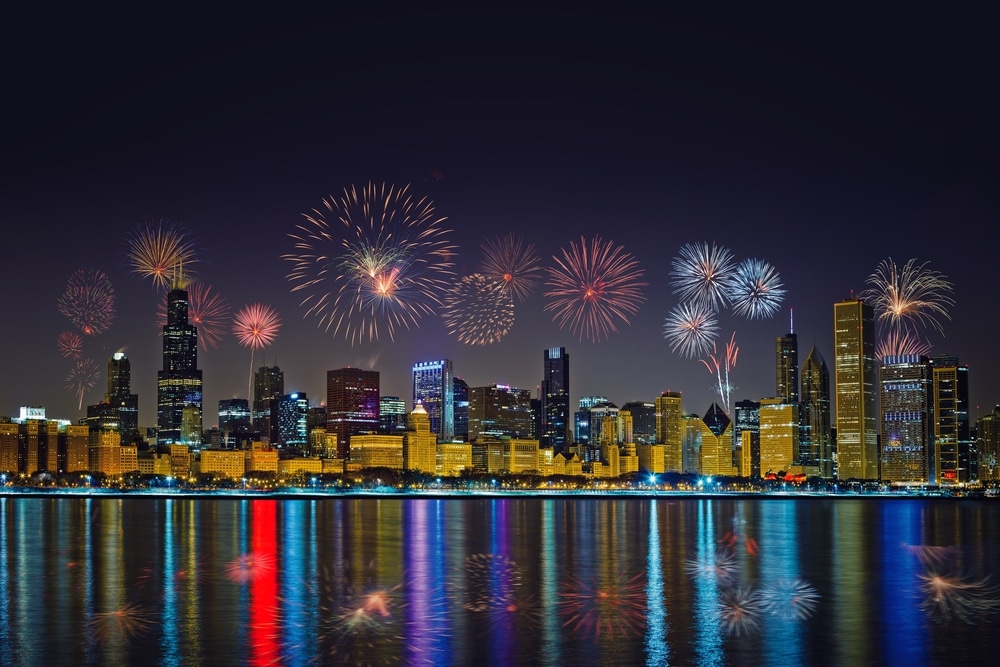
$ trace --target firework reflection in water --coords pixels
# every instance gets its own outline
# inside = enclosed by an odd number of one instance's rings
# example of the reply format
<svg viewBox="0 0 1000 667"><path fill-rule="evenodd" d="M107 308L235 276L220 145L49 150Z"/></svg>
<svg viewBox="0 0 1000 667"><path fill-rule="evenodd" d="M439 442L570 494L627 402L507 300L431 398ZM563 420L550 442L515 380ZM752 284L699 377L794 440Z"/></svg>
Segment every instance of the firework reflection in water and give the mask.
<svg viewBox="0 0 1000 667"><path fill-rule="evenodd" d="M737 585L725 588L720 592L717 613L723 630L727 636L740 637L754 633L761 627L765 609L765 605L761 596L751 585Z"/></svg>
<svg viewBox="0 0 1000 667"><path fill-rule="evenodd" d="M760 593L760 599L767 613L787 619L800 621L805 620L812 616L818 606L820 597L813 586L798 578L790 580L779 580L772 585L765 587Z"/></svg>
<svg viewBox="0 0 1000 667"><path fill-rule="evenodd" d="M464 584L459 592L462 599L462 606L466 611L479 612L505 608L514 602L514 598L522 582L522 574L519 566L513 561L502 554L486 553L476 553L466 557L464 567Z"/></svg>
<svg viewBox="0 0 1000 667"><path fill-rule="evenodd" d="M228 563L225 568L225 576L233 582L243 585L270 574L274 572L276 567L275 559L267 554L249 552L241 555Z"/></svg>
<svg viewBox="0 0 1000 667"><path fill-rule="evenodd" d="M729 548L721 548L716 550L708 558L701 558L693 555L684 561L685 571L693 578L708 579L724 584L734 582L740 573L734 551Z"/></svg>
<svg viewBox="0 0 1000 667"><path fill-rule="evenodd" d="M95 613L89 621L89 628L95 641L102 644L116 638L129 643L149 632L154 626L154 620L152 616L145 608L133 603L127 603L118 609L107 612Z"/></svg>
<svg viewBox="0 0 1000 667"><path fill-rule="evenodd" d="M626 638L632 636L641 636L646 626L645 572L629 578L622 573L606 583L594 582L589 584L573 579L569 580L570 589L560 593L559 614L563 619L562 626L586 636L591 636L596 642L603 634L609 637L620 636Z"/></svg>
<svg viewBox="0 0 1000 667"><path fill-rule="evenodd" d="M990 582L989 577L976 578L962 575L940 572L930 568L918 575L919 583L919 591L922 596L920 607L933 621L946 623L955 618L970 624L981 622L988 616L1000 612L1000 588Z"/></svg>
<svg viewBox="0 0 1000 667"><path fill-rule="evenodd" d="M319 642L326 655L319 661L325 664L373 665L399 661L401 650L400 644L405 637L403 630L405 622L401 612L405 602L401 595L402 583L391 587L369 585L359 590L349 585L333 606L322 607L321 632Z"/></svg>

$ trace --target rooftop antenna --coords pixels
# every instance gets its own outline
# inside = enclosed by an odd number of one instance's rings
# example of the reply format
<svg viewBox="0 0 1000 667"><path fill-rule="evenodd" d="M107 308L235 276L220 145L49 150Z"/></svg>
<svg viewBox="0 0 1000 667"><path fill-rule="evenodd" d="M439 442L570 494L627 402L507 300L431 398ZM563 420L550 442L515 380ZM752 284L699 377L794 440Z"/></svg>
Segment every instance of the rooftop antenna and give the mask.
<svg viewBox="0 0 1000 667"><path fill-rule="evenodd" d="M789 333L794 333L794 308L790 306L790 324Z"/></svg>

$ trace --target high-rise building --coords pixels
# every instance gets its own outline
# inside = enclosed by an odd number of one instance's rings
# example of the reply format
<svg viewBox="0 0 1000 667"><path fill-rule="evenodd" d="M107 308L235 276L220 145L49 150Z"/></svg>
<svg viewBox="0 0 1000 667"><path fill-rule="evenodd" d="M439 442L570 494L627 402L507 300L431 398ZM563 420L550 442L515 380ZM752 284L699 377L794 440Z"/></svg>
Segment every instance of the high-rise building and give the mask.
<svg viewBox="0 0 1000 667"><path fill-rule="evenodd" d="M780 398L787 403L799 403L799 374L797 335L791 331L785 335L776 338L776 392L775 397Z"/></svg>
<svg viewBox="0 0 1000 667"><path fill-rule="evenodd" d="M759 415L760 451L760 468L762 476L766 477L768 473L787 473L794 466L798 465L799 445L799 404L787 402L779 397L761 398Z"/></svg>
<svg viewBox="0 0 1000 667"><path fill-rule="evenodd" d="M801 402L800 463L804 466L815 467L817 475L828 479L833 477L833 463L832 440L830 417L830 378L829 371L824 359L814 345L802 365L800 401Z"/></svg>
<svg viewBox="0 0 1000 667"><path fill-rule="evenodd" d="M636 444L650 444L656 442L656 408L655 403L648 401L630 401L622 405L622 411L626 410L632 415L633 429L633 434Z"/></svg>
<svg viewBox="0 0 1000 667"><path fill-rule="evenodd" d="M976 477L975 464L973 457L969 416L968 367L960 363L955 356L938 355L931 358L932 372L932 392L934 464L931 474L932 482L942 485L967 483Z"/></svg>
<svg viewBox="0 0 1000 667"><path fill-rule="evenodd" d="M277 365L270 367L263 365L254 373L254 393L252 423L253 429L259 440L274 443L278 441L278 433L277 424L274 413L274 407L277 401L284 395L284 378L283 373Z"/></svg>
<svg viewBox="0 0 1000 667"><path fill-rule="evenodd" d="M527 439L531 438L531 392L506 385L494 384L486 387L473 387L469 389L469 420L468 439L471 441L487 435Z"/></svg>
<svg viewBox="0 0 1000 667"><path fill-rule="evenodd" d="M976 439L978 455L978 481L985 482L993 482L1000 479L1000 405L996 405L990 414L979 417L976 424Z"/></svg>
<svg viewBox="0 0 1000 667"><path fill-rule="evenodd" d="M682 393L675 391L664 391L655 399L656 421L656 443L664 445L664 470L668 472L682 472L683 464L683 454L682 449L685 436L685 424L682 413Z"/></svg>
<svg viewBox="0 0 1000 667"><path fill-rule="evenodd" d="M337 445L337 458L346 459L350 448L350 437L354 435L377 432L380 427L379 415L380 401L380 372L347 367L327 372L327 433L336 437Z"/></svg>
<svg viewBox="0 0 1000 667"><path fill-rule="evenodd" d="M428 415L419 403L408 416L402 444L403 469L417 471L429 474L435 474L437 467L437 436L431 431Z"/></svg>
<svg viewBox="0 0 1000 667"><path fill-rule="evenodd" d="M430 419L431 431L436 434L440 441L452 441L455 436L455 427L454 374L451 360L443 360L420 362L413 364L412 372L413 405L422 404Z"/></svg>
<svg viewBox="0 0 1000 667"><path fill-rule="evenodd" d="M617 435L615 431L620 410L618 406L610 402L606 402L592 406L589 410L589 420L590 428L588 440L586 446L578 445L577 453L581 460L586 462L600 461L602 444L617 443ZM608 427L611 431L607 432Z"/></svg>
<svg viewBox="0 0 1000 667"><path fill-rule="evenodd" d="M760 403L749 399L736 402L734 406L734 418L733 425L734 447L739 450L740 476L757 478L761 477L760 458Z"/></svg>
<svg viewBox="0 0 1000 667"><path fill-rule="evenodd" d="M380 432L388 434L397 434L407 428L407 417L405 401L397 396L381 396L379 403L379 426Z"/></svg>
<svg viewBox="0 0 1000 667"><path fill-rule="evenodd" d="M567 453L571 442L570 380L569 355L563 347L545 349L544 354L544 373L540 388L541 410L541 420L540 447L551 448L557 453Z"/></svg>
<svg viewBox="0 0 1000 667"><path fill-rule="evenodd" d="M929 360L925 357L913 354L884 357L880 363L881 479L890 482L915 483L928 483L930 474L931 412L931 385Z"/></svg>
<svg viewBox="0 0 1000 667"><path fill-rule="evenodd" d="M200 444L203 389L202 373L197 367L197 329L189 323L188 314L189 308L188 293L180 270L175 272L172 288L167 296L167 320L162 330L163 346L162 370L158 371L157 403L158 444Z"/></svg>
<svg viewBox="0 0 1000 667"><path fill-rule="evenodd" d="M835 378L837 445L837 476L841 479L879 480L878 439L878 367L874 353L874 309L859 299L834 303Z"/></svg>
<svg viewBox="0 0 1000 667"><path fill-rule="evenodd" d="M454 408L454 439L464 441L469 440L469 384L463 379L458 377L454 377L454 388L453 392Z"/></svg>
<svg viewBox="0 0 1000 667"><path fill-rule="evenodd" d="M275 401L273 410L277 435L276 446L282 448L303 450L308 446L307 429L307 420L308 404L307 395L303 392L294 392L296 393L285 394Z"/></svg>
<svg viewBox="0 0 1000 667"><path fill-rule="evenodd" d="M252 423L248 399L241 398L219 400L219 429L222 435L222 445L226 448L244 448L244 444L248 445L252 440Z"/></svg>
<svg viewBox="0 0 1000 667"><path fill-rule="evenodd" d="M132 394L130 382L131 372L129 359L121 352L115 352L109 360L108 365L108 389L104 401L115 407L119 414L119 425L123 444L139 439L138 395Z"/></svg>

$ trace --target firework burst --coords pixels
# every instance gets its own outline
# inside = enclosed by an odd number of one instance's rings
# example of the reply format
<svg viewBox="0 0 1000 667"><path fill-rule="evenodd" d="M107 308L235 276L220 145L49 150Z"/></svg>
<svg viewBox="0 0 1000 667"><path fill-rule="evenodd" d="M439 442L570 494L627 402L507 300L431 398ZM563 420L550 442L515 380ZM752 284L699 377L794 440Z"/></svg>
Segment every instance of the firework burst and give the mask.
<svg viewBox="0 0 1000 667"><path fill-rule="evenodd" d="M718 333L718 321L715 312L707 306L691 303L681 303L676 306L666 318L664 328L664 337L668 341L673 352L679 352L684 357L693 358L709 351L714 343Z"/></svg>
<svg viewBox="0 0 1000 667"><path fill-rule="evenodd" d="M671 281L674 293L680 296L681 301L687 301L706 306L716 311L727 305L735 268L735 261L730 249L705 242L698 242L683 246L676 257L672 260Z"/></svg>
<svg viewBox="0 0 1000 667"><path fill-rule="evenodd" d="M74 392L78 401L78 409L82 409L83 398L86 391L96 386L99 376L99 370L95 362L90 359L79 359L71 369L66 379L66 388Z"/></svg>
<svg viewBox="0 0 1000 667"><path fill-rule="evenodd" d="M93 638L99 643L104 643L113 638L118 638L125 642L129 642L149 632L154 626L153 616L145 608L133 603L127 603L118 609L112 611L96 613L90 618L89 625Z"/></svg>
<svg viewBox="0 0 1000 667"><path fill-rule="evenodd" d="M875 357L880 360L886 357L893 356L915 355L920 356L929 355L932 350L930 343L921 339L907 327L903 326L894 329L890 329L876 345Z"/></svg>
<svg viewBox="0 0 1000 667"><path fill-rule="evenodd" d="M731 369L735 367L739 349L735 342L735 331L726 346L725 354L719 354L713 342L713 353L707 355L708 359L700 359L701 362L716 379L715 389L727 415L731 414L731 395L734 388L729 379Z"/></svg>
<svg viewBox="0 0 1000 667"><path fill-rule="evenodd" d="M735 554L731 548L716 549L708 558L693 556L688 558L684 564L685 570L692 578L712 580L724 584L734 582L740 574Z"/></svg>
<svg viewBox="0 0 1000 667"><path fill-rule="evenodd" d="M405 603L400 596L401 584L391 587L369 587L357 592L349 587L338 606L323 615L320 644L327 648L328 657L336 664L348 664L365 665L375 664L395 654L389 645L403 641L405 620L401 613Z"/></svg>
<svg viewBox="0 0 1000 667"><path fill-rule="evenodd" d="M560 593L559 614L564 620L562 625L582 634L591 636L595 641L600 639L602 633L607 636L641 636L645 629L646 620L646 602L644 588L644 572L630 578L620 574L609 582L587 584L574 580L569 580L570 590Z"/></svg>
<svg viewBox="0 0 1000 667"><path fill-rule="evenodd" d="M481 612L497 609L504 609L515 603L515 596L522 583L522 575L520 567L512 560L501 554L479 553L466 556L462 579L465 581L459 592L462 599L462 608L474 612Z"/></svg>
<svg viewBox="0 0 1000 667"><path fill-rule="evenodd" d="M248 383L248 400L251 395L254 353L257 348L262 348L272 343L276 338L282 323L277 312L269 306L257 302L244 307L236 313L233 324L233 332L240 344L251 349L250 368Z"/></svg>
<svg viewBox="0 0 1000 667"><path fill-rule="evenodd" d="M779 310L786 291L783 287L779 274L769 262L753 258L741 261L734 270L729 283L726 296L734 314L751 319L762 319L772 316Z"/></svg>
<svg viewBox="0 0 1000 667"><path fill-rule="evenodd" d="M800 579L796 578L791 580L779 580L774 585L764 588L760 594L760 599L764 608L768 613L784 618L794 620L805 620L812 616L819 603L820 597L813 586Z"/></svg>
<svg viewBox="0 0 1000 667"><path fill-rule="evenodd" d="M85 335L96 335L106 332L110 327L115 317L115 292L107 275L99 270L91 268L83 268L74 272L68 280L65 291L57 300L58 311L63 315Z"/></svg>
<svg viewBox="0 0 1000 667"><path fill-rule="evenodd" d="M275 571L276 565L274 558L266 553L250 553L241 555L228 563L225 568L225 577L239 584L247 584L259 578L267 576Z"/></svg>
<svg viewBox="0 0 1000 667"><path fill-rule="evenodd" d="M900 269L891 258L882 261L876 271L869 276L867 283L870 287L860 294L861 298L870 302L875 309L877 321L888 325L890 329L896 329L905 323L932 327L943 333L939 318L951 319L947 309L955 303L952 297L953 285L943 274L927 268L928 262L918 263L916 259L911 259Z"/></svg>
<svg viewBox="0 0 1000 667"><path fill-rule="evenodd" d="M440 226L446 218L436 216L433 203L426 199L414 199L408 187L370 184L359 190L353 186L345 189L342 195L323 200L323 210L313 209L289 236L293 241L294 252L281 256L293 265L287 277L293 284L292 291L304 294L300 305L306 309L306 316L316 316L320 327L335 334L341 331L352 344L364 339L377 340L383 330L392 340L397 327L417 326L421 316L433 313L440 304L451 271L454 248L447 239L451 231Z"/></svg>
<svg viewBox="0 0 1000 667"><path fill-rule="evenodd" d="M535 251L534 245L526 244L512 233L483 242L481 246L483 257L480 267L481 273L502 283L511 296L521 302L525 301L533 292L541 276L542 268L539 264L540 260Z"/></svg>
<svg viewBox="0 0 1000 667"><path fill-rule="evenodd" d="M217 293L212 293L212 287L199 282L195 282L187 286L188 296L188 309L189 323L197 327L200 342L207 348L216 348L218 344L226 334L226 328L230 315L230 308L227 302ZM160 301L157 313L156 324L160 328L167 324L168 295L164 293Z"/></svg>
<svg viewBox="0 0 1000 667"><path fill-rule="evenodd" d="M1000 590L990 582L988 577L976 579L970 577L939 572L932 568L919 574L919 590L923 597L920 606L932 619L938 622L948 622L953 618L972 624L982 621L986 616L1000 612Z"/></svg>
<svg viewBox="0 0 1000 667"><path fill-rule="evenodd" d="M487 345L497 342L510 331L514 320L514 306L510 293L501 282L480 274L472 274L462 278L445 298L442 310L442 318L449 334L456 335L459 342L471 345Z"/></svg>
<svg viewBox="0 0 1000 667"><path fill-rule="evenodd" d="M83 340L79 335L74 332L68 331L64 331L57 337L57 346L62 356L69 359L78 360L82 353Z"/></svg>
<svg viewBox="0 0 1000 667"><path fill-rule="evenodd" d="M553 257L557 265L548 268L549 279L546 283L551 289L543 294L552 299L545 307L546 311L555 311L554 321L562 328L568 324L571 334L578 334L581 341L586 337L593 342L609 337L609 332L617 332L616 320L629 324L629 316L634 315L645 298L640 289L648 283L638 281L645 274L632 255L609 240L606 244L596 235L589 244L582 236L579 246L571 242L569 248L562 250L562 259Z"/></svg>
<svg viewBox="0 0 1000 667"><path fill-rule="evenodd" d="M196 261L196 250L187 233L180 225L162 220L155 223L149 222L141 223L127 241L126 256L132 273L138 274L142 278L150 278L155 288L170 289L174 278L174 272L185 266L189 266Z"/></svg>
<svg viewBox="0 0 1000 667"><path fill-rule="evenodd" d="M751 634L760 628L763 619L764 605L758 592L750 586L735 586L724 589L720 595L717 610L718 617L725 633L729 636L738 637Z"/></svg>

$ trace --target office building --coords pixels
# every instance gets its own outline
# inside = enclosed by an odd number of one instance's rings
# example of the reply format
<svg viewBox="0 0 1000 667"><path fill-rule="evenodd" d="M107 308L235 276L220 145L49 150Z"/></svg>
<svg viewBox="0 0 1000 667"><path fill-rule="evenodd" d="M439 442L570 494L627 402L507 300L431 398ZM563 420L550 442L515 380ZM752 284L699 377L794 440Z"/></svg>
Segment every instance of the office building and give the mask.
<svg viewBox="0 0 1000 667"><path fill-rule="evenodd" d="M189 307L188 294L182 272L178 269L174 274L172 287L167 296L167 320L162 329L163 344L162 369L158 373L157 388L157 440L159 444L179 444L200 445L202 429L201 423L203 388L202 373L197 367L197 329L189 323L188 315Z"/></svg>
<svg viewBox="0 0 1000 667"><path fill-rule="evenodd" d="M403 469L416 471L432 475L437 473L437 437L430 429L429 417L421 404L417 404L408 416L406 429L403 435L402 447Z"/></svg>
<svg viewBox="0 0 1000 667"><path fill-rule="evenodd" d="M834 303L835 378L837 446L837 475L839 479L879 480L878 439L878 367L874 354L874 309L859 299Z"/></svg>
<svg viewBox="0 0 1000 667"><path fill-rule="evenodd" d="M801 405L800 462L804 466L815 467L816 474L824 478L829 479L834 477L830 407L830 379L829 370L824 359L814 345L802 365L800 399Z"/></svg>
<svg viewBox="0 0 1000 667"><path fill-rule="evenodd" d="M685 428L682 412L682 392L670 391L664 391L655 399L656 421L656 443L664 445L664 470L668 472L681 472L683 468L683 463L682 449L684 440Z"/></svg>
<svg viewBox="0 0 1000 667"><path fill-rule="evenodd" d="M531 435L531 394L529 390L524 390L506 385L495 384L484 387L473 387L469 389L468 428L468 440L475 440L485 435L498 436L505 435L514 438L529 439Z"/></svg>
<svg viewBox="0 0 1000 667"><path fill-rule="evenodd" d="M776 390L775 397L780 398L787 403L799 403L799 373L797 335L791 331L785 335L776 338Z"/></svg>
<svg viewBox="0 0 1000 667"><path fill-rule="evenodd" d="M976 440L978 456L978 482L994 482L1000 480L1000 405L996 405L992 412L977 419L976 426Z"/></svg>
<svg viewBox="0 0 1000 667"><path fill-rule="evenodd" d="M880 378L881 476L882 481L898 483L927 483L930 477L931 411L931 385L929 360L922 356L911 354L884 357L881 362Z"/></svg>
<svg viewBox="0 0 1000 667"><path fill-rule="evenodd" d="M632 417L634 441L638 444L651 444L656 442L656 407L654 402L646 401L629 401L622 405L621 409L630 413Z"/></svg>
<svg viewBox="0 0 1000 667"><path fill-rule="evenodd" d="M277 365L270 367L263 365L254 373L254 393L252 423L253 430L259 441L276 443L278 439L278 430L274 408L277 401L285 394L283 373Z"/></svg>
<svg viewBox="0 0 1000 667"><path fill-rule="evenodd" d="M344 459L348 457L351 435L375 433L380 429L380 373L375 371L347 367L327 372L327 434L336 437L337 447L336 458Z"/></svg>
<svg viewBox="0 0 1000 667"><path fill-rule="evenodd" d="M233 398L219 400L219 429L221 433L221 446L230 449L241 449L252 441L252 422L248 399Z"/></svg>
<svg viewBox="0 0 1000 667"><path fill-rule="evenodd" d="M439 441L452 441L455 437L455 429L454 374L451 360L443 360L420 362L414 364L412 368L412 391L413 405L422 404L430 419L431 431L437 435Z"/></svg>
<svg viewBox="0 0 1000 667"><path fill-rule="evenodd" d="M379 431L386 434L397 434L402 431L406 430L407 417L405 401L397 396L381 396L379 403Z"/></svg>
<svg viewBox="0 0 1000 667"><path fill-rule="evenodd" d="M765 477L769 474L788 473L794 467L798 466L799 444L799 404L786 402L782 397L761 398L759 411L760 465L761 475Z"/></svg>
<svg viewBox="0 0 1000 667"><path fill-rule="evenodd" d="M569 355L563 347L545 349L543 358L544 368L540 389L541 411L541 430L539 438L540 446L544 448L553 448L556 453L567 452L571 443L570 378Z"/></svg>
<svg viewBox="0 0 1000 667"><path fill-rule="evenodd" d="M276 445L279 449L292 449L301 451L306 449L308 445L307 430L308 399L303 391L283 395L274 402L272 411L276 422L275 429L277 434Z"/></svg>
<svg viewBox="0 0 1000 667"><path fill-rule="evenodd" d="M972 456L972 446L969 416L968 367L960 363L956 357L945 355L931 357L932 379L933 442L934 447L933 468L931 472L933 484L948 485L967 483L976 478L975 462Z"/></svg>
<svg viewBox="0 0 1000 667"><path fill-rule="evenodd" d="M454 407L454 435L453 439L460 441L467 441L469 437L469 384L463 379L455 376L453 381L454 385L453 395Z"/></svg>
<svg viewBox="0 0 1000 667"><path fill-rule="evenodd" d="M118 420L123 442L127 443L139 440L138 395L131 393L131 370L129 360L123 352L116 352L110 358L108 364L108 388L105 397L105 402L115 407L119 414Z"/></svg>
<svg viewBox="0 0 1000 667"><path fill-rule="evenodd" d="M735 457L739 464L739 474L744 477L761 478L760 459L760 403L752 400L743 400L735 403L733 426L734 446L737 452Z"/></svg>

